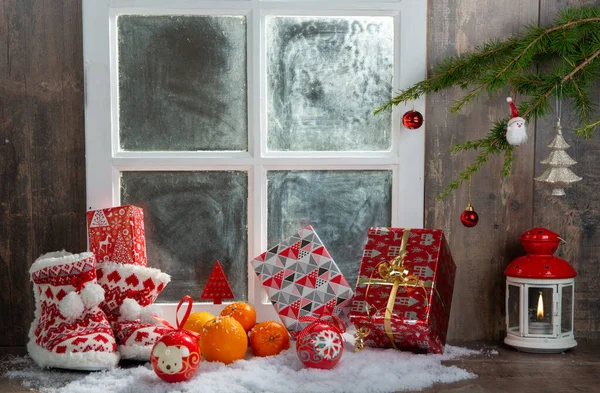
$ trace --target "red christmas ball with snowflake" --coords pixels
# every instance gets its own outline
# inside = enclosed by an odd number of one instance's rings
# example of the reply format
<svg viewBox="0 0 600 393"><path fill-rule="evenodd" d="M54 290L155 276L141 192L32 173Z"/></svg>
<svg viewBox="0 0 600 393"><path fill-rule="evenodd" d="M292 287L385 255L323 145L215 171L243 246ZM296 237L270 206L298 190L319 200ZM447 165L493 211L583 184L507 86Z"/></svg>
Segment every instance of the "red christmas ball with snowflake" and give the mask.
<svg viewBox="0 0 600 393"><path fill-rule="evenodd" d="M178 330L167 334L160 338L153 347L150 360L155 373L163 380L170 383L186 381L192 377L200 366L201 354L196 339L182 330Z"/></svg>
<svg viewBox="0 0 600 393"><path fill-rule="evenodd" d="M297 338L296 345L297 354L300 360L306 367L322 369L331 369L340 361L343 351L344 343L341 330L330 323L317 321L313 323L301 331Z"/></svg>

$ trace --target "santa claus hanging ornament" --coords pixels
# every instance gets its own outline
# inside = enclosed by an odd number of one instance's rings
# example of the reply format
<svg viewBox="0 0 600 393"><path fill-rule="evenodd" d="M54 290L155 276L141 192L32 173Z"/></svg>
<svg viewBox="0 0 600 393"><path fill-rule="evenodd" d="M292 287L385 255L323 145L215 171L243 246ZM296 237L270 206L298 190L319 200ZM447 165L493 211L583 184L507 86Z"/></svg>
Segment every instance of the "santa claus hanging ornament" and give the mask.
<svg viewBox="0 0 600 393"><path fill-rule="evenodd" d="M525 120L520 116L516 107L512 101L514 100L510 97L507 97L507 101L511 109L511 117L508 123L507 128L506 138L509 144L516 146L526 142L528 138L527 136Z"/></svg>

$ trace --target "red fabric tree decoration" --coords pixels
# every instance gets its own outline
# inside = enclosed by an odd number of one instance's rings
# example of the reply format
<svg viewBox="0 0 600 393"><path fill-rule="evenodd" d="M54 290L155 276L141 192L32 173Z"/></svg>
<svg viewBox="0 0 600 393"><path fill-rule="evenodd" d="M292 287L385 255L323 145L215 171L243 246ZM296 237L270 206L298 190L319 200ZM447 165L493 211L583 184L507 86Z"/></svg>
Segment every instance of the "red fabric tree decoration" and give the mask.
<svg viewBox="0 0 600 393"><path fill-rule="evenodd" d="M200 300L213 300L213 304L221 304L223 299L235 299L229 283L221 266L219 261L217 260L201 296Z"/></svg>

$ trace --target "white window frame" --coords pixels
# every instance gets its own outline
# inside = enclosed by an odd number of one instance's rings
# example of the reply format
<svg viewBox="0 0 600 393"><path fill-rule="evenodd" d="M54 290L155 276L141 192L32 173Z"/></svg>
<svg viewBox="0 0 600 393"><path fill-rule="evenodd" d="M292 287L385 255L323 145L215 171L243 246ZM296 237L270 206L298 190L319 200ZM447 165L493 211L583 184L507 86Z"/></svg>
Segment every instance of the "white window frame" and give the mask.
<svg viewBox="0 0 600 393"><path fill-rule="evenodd" d="M138 0L83 0L83 27L87 193L87 209L99 209L120 204L120 171L142 171L239 170L248 172L248 257L252 259L266 250L267 218L267 170L391 170L393 175L392 208L392 226L419 228L423 226L424 198L424 127L414 132L401 127L401 115L413 105L400 105L394 108L392 116L392 146L389 151L375 152L267 152L266 143L266 106L266 80L260 77L265 74L266 55L264 22L267 15L350 16L354 15L395 16L395 26L393 91L397 92L423 79L426 74L426 46L427 2L423 0L404 0L372 1L365 0L294 1L266 1ZM129 13L158 14L246 15L247 22L248 152L142 152L120 151L118 137L118 99L116 27L116 16ZM248 272L248 301L256 306L260 319L277 318L250 266ZM206 310L217 314L225 304L218 306L196 303L193 310ZM168 319L174 320L175 304L161 304ZM424 97L414 102L415 109L425 114Z"/></svg>

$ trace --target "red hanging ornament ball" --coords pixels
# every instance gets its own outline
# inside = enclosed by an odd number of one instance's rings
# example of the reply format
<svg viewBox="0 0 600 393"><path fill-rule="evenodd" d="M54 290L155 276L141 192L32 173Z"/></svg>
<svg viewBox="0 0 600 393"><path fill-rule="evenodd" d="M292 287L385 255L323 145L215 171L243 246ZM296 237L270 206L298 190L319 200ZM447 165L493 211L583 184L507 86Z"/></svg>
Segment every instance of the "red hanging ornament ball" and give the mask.
<svg viewBox="0 0 600 393"><path fill-rule="evenodd" d="M151 364L156 374L165 381L170 383L186 381L192 377L200 366L201 354L197 344L198 337L192 332L182 329L189 315L193 301L191 297L185 296L180 302L177 308L178 311L184 301L189 301L188 309L181 324L177 319L177 330L166 334L159 339L154 346L151 353Z"/></svg>
<svg viewBox="0 0 600 393"><path fill-rule="evenodd" d="M310 325L303 329L299 334L296 340L296 348L297 354L300 360L306 367L322 369L331 369L340 361L343 351L344 342L342 334L345 330L343 322L337 317L328 315L318 318L309 316L301 317L299 321L314 321Z"/></svg>
<svg viewBox="0 0 600 393"><path fill-rule="evenodd" d="M470 203L469 203L461 215L461 223L466 227L473 227L477 225L479 220L478 214L477 214L473 208Z"/></svg>
<svg viewBox="0 0 600 393"><path fill-rule="evenodd" d="M413 109L413 110L408 111L402 116L403 124L406 128L413 130L421 127L423 123L423 117L421 113Z"/></svg>
<svg viewBox="0 0 600 393"><path fill-rule="evenodd" d="M153 348L151 356L151 364L156 374L162 379L167 382L182 382L187 380L193 376L199 367L201 358L197 342L192 336L182 331L175 331L165 335L159 339Z"/></svg>

